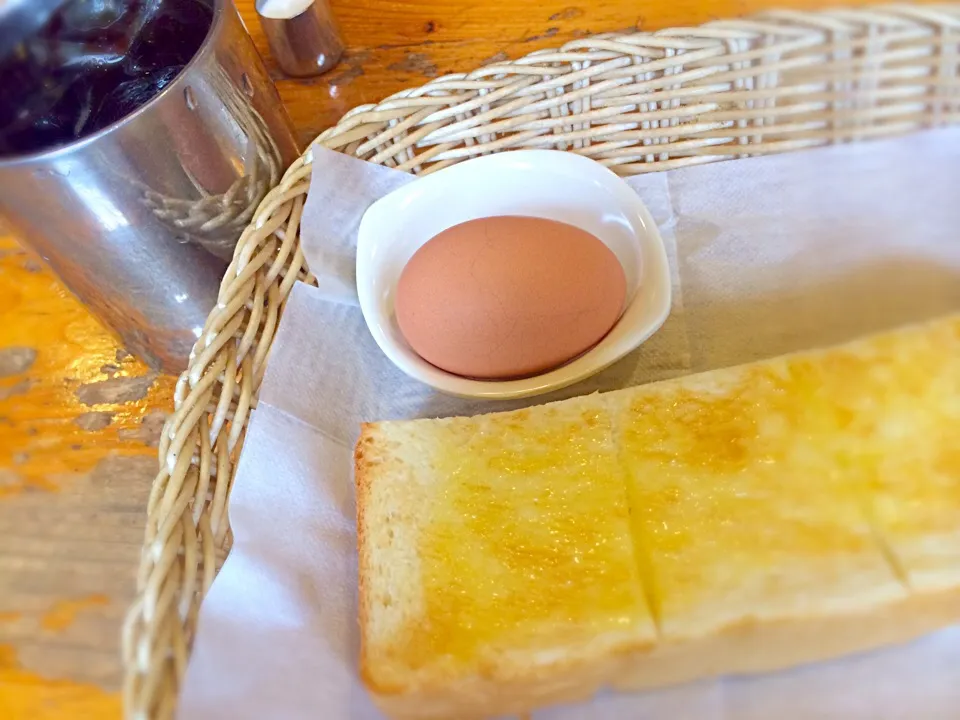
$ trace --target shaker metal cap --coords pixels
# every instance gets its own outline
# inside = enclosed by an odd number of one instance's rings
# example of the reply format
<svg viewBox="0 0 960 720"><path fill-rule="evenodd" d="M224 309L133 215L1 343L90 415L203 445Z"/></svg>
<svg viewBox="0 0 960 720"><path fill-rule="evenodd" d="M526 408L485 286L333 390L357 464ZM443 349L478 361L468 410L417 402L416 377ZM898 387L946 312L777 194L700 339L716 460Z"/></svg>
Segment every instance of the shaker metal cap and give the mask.
<svg viewBox="0 0 960 720"><path fill-rule="evenodd" d="M306 77L322 74L336 65L343 51L343 45L327 0L257 0L255 6L273 55L284 72L293 77Z"/></svg>

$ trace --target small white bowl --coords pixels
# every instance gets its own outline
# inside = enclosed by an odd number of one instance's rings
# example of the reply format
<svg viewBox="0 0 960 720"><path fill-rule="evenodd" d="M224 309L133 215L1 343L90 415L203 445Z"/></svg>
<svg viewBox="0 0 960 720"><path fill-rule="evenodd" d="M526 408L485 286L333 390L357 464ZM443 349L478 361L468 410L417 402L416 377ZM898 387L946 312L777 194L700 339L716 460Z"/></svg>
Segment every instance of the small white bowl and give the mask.
<svg viewBox="0 0 960 720"><path fill-rule="evenodd" d="M662 326L671 308L671 277L662 238L645 205L624 181L599 163L573 153L543 150L501 152L460 163L409 183L372 204L363 216L358 230L356 279L361 310L374 339L391 361L408 375L445 393L462 397L496 399L529 397L570 385L604 369L640 345ZM418 248L445 229L473 219L500 215L516 215L547 218L573 225L593 234L610 248L622 263L627 281L626 307L616 325L596 346L562 366L534 377L500 381L469 379L443 371L422 359L405 341L394 316L394 295L401 271Z"/></svg>

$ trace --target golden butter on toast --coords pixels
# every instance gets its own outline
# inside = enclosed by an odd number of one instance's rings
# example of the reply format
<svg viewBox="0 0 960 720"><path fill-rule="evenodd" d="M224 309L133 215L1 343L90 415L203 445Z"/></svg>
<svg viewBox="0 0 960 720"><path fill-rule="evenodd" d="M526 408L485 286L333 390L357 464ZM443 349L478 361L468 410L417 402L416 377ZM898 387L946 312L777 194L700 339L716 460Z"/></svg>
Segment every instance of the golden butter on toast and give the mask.
<svg viewBox="0 0 960 720"><path fill-rule="evenodd" d="M588 696L603 686L650 687L715 674L769 670L908 639L960 618L960 315L828 349L512 412L473 417L364 425L356 454L360 580L361 672L379 705L395 718L487 717Z"/></svg>
<svg viewBox="0 0 960 720"><path fill-rule="evenodd" d="M598 661L654 645L656 636L635 560L625 482L613 442L609 415L602 403L586 398L504 414L365 426L357 451L357 475L360 557L360 620L364 638L361 663L365 681L378 695L402 697L413 687L451 699L481 695L491 686L519 684L515 691L551 699L560 691L565 672L582 672ZM423 701L419 697L410 707L415 714ZM568 680L579 687L580 677Z"/></svg>

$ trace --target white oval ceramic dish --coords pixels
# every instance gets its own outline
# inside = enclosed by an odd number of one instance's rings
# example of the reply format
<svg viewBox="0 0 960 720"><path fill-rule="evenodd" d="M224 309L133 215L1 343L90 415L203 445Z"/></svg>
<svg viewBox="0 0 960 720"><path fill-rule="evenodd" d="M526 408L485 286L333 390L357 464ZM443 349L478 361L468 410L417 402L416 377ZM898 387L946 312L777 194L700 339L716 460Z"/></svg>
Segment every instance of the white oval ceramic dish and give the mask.
<svg viewBox="0 0 960 720"><path fill-rule="evenodd" d="M360 306L374 339L391 361L408 375L443 392L462 397L498 399L527 397L564 387L601 371L640 345L661 326L669 314L671 299L670 273L662 238L645 205L623 180L597 162L572 153L543 150L525 150L499 153L466 161L409 183L372 204L363 217L358 230L356 277ZM501 381L474 380L448 373L426 362L407 345L396 322L393 299L400 272L418 248L441 231L468 220L497 215L517 215L546 218L568 223L591 233L610 247L623 265L627 281L626 307L616 325L595 347L559 368L533 377Z"/></svg>

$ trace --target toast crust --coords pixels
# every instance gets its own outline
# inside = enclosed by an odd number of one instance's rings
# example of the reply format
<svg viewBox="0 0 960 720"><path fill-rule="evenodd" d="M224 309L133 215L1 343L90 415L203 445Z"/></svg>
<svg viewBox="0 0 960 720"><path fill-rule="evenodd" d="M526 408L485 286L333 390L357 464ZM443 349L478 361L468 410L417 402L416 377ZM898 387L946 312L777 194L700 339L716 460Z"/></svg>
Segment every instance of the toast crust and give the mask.
<svg viewBox="0 0 960 720"><path fill-rule="evenodd" d="M369 493L376 462L375 458L371 457L377 433L375 424L362 423L360 436L354 450L354 474L356 499L358 558L358 620L360 631L360 670L363 681L371 688L371 692L376 693L366 672L369 661L366 655L365 629L369 626L370 619L369 606L370 593L367 582L370 573L369 552L365 551L368 546L366 529L368 525L366 517L366 509L369 505Z"/></svg>
<svg viewBox="0 0 960 720"><path fill-rule="evenodd" d="M465 678L449 686L422 689L415 693L381 694L371 689L375 703L389 716L398 720L444 720L455 717L471 720L522 713L533 707L586 700L603 688L632 692L662 688L710 677L766 673L908 642L960 620L960 589L926 595L915 595L868 613L855 613L815 619L804 618L759 624L744 622L702 639L667 644L600 659L590 669L570 668L547 677L518 678L511 683L493 682L477 677Z"/></svg>

